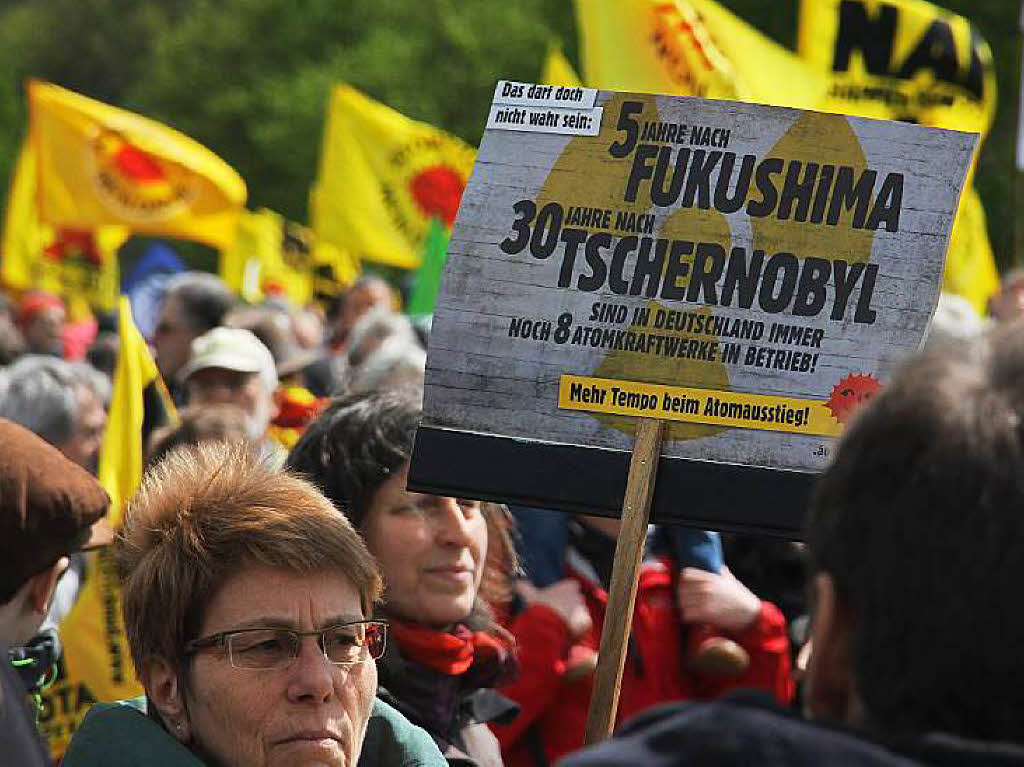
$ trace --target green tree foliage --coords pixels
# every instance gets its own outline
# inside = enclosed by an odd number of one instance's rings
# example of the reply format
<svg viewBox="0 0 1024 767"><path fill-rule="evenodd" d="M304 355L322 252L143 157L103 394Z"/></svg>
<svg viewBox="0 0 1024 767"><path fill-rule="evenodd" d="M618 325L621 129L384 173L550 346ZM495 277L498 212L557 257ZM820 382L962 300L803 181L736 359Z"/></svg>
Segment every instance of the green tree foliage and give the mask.
<svg viewBox="0 0 1024 767"><path fill-rule="evenodd" d="M538 78L548 43L560 42L571 61L578 62L573 6L568 0L338 0L9 0L0 3L0 63L10 75L0 85L0 175L7 178L26 126L22 80L33 75L164 121L203 142L239 170L249 185L251 206L267 205L296 220L307 220L307 192L316 172L326 100L332 83L346 81L406 114L444 128L474 144L479 141L494 82L501 77L530 80ZM989 217L989 228L1000 262L1008 263L1012 231L1013 150L1017 87L1016 0L941 0L941 4L974 20L995 52L1001 103L996 123L984 149L978 181ZM724 4L786 46L794 45L797 0L779 4L753 0L722 0Z"/></svg>

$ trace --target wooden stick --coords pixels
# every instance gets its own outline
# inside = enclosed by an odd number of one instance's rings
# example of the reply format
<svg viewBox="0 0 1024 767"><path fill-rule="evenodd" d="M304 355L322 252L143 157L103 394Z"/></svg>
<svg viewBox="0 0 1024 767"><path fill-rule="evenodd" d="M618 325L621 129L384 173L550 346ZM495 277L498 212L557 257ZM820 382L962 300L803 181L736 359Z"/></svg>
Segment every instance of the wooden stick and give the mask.
<svg viewBox="0 0 1024 767"><path fill-rule="evenodd" d="M654 489L664 427L664 422L658 419L640 418L629 470L621 526L617 542L593 690L585 732L585 744L599 743L611 735L614 726L627 646L637 592L639 571L645 545L650 507Z"/></svg>

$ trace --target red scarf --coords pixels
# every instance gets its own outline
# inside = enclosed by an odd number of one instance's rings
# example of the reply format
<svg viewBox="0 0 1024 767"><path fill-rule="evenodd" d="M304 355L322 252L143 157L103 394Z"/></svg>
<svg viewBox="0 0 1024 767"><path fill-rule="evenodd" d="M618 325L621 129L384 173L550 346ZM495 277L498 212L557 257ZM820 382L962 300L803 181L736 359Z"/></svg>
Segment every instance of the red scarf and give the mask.
<svg viewBox="0 0 1024 767"><path fill-rule="evenodd" d="M392 620L388 626L388 633L401 650L402 656L409 660L448 675L457 676L462 675L476 662L495 660L503 662L508 653L508 648L496 638L484 632L475 632L460 623L450 633L429 629L417 624L403 623Z"/></svg>

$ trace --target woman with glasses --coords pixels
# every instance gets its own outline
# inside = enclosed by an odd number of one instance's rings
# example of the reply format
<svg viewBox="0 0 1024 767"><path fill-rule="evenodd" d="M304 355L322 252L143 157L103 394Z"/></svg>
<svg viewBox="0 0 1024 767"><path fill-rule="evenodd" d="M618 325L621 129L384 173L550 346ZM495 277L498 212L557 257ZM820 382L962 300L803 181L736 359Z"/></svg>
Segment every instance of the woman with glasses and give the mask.
<svg viewBox="0 0 1024 767"><path fill-rule="evenodd" d="M411 492L406 489L408 465L421 408L411 392L348 394L334 401L308 428L290 454L286 466L312 480L362 534L387 583L380 614L388 620L389 645L377 663L380 684L378 695L432 735L451 765L501 765L500 747L485 723L513 718L517 707L491 689L506 678L511 666L508 649L509 635L497 627L489 604L508 597L509 573L516 567L503 507L466 500Z"/></svg>
<svg viewBox="0 0 1024 767"><path fill-rule="evenodd" d="M371 615L382 588L376 565L354 529L313 486L291 475L271 470L250 446L206 443L173 451L151 470L126 512L116 551L122 584L125 629L137 673L146 691L145 716L127 705L95 706L73 739L63 766L96 765L269 765L445 764L429 736L375 699L377 676L375 663L386 647L387 624Z"/></svg>

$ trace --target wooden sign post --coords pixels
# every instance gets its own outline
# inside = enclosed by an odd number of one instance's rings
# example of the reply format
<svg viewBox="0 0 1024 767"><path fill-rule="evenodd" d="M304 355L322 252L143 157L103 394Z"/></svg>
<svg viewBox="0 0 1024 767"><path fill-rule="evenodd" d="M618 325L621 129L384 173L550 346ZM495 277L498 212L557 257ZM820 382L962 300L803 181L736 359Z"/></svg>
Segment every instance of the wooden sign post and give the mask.
<svg viewBox="0 0 1024 767"><path fill-rule="evenodd" d="M611 735L614 726L627 646L638 585L639 570L644 551L650 510L664 430L664 420L643 418L639 422L635 444L630 463L621 526L617 543L595 677L595 683L588 713L585 735L585 744L598 743Z"/></svg>

